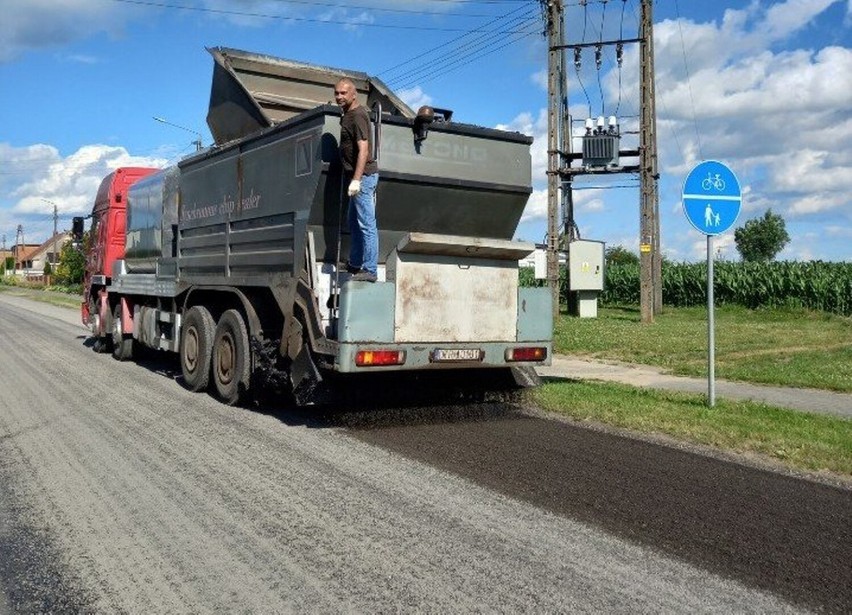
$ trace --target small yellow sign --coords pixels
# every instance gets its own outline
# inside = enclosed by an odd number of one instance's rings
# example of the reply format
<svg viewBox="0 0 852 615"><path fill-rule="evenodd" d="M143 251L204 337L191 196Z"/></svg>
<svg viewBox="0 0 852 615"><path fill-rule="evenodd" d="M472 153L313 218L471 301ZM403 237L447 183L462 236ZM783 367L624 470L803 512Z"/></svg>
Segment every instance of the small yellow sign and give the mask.
<svg viewBox="0 0 852 615"><path fill-rule="evenodd" d="M652 247L651 244L640 244L640 252L643 253L648 253L652 251Z"/></svg>

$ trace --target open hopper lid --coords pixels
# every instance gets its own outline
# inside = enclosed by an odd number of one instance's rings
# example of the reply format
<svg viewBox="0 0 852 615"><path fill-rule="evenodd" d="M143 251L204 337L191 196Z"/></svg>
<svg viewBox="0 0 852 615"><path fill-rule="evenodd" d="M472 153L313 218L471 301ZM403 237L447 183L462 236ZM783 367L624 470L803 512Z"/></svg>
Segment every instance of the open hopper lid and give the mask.
<svg viewBox="0 0 852 615"><path fill-rule="evenodd" d="M325 104L334 104L333 89L339 78L347 77L355 83L361 104L371 107L377 102L381 104L382 112L414 119L415 113L380 80L361 72L308 64L232 49L217 47L208 49L215 62L207 122L216 143L221 144L240 138L288 119L300 113Z"/></svg>

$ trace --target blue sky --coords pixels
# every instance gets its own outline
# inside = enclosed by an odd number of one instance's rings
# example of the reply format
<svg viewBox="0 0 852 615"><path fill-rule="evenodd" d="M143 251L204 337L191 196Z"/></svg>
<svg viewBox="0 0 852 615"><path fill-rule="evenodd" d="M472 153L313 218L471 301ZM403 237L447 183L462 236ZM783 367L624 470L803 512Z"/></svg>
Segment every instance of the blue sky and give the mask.
<svg viewBox="0 0 852 615"><path fill-rule="evenodd" d="M534 191L516 236L541 243L545 235L546 59L539 2L532 0L324 0L5 0L0 30L0 230L10 247L21 224L28 244L43 241L52 233L54 203L60 211L59 228L70 228L70 216L88 213L101 178L119 165L170 165L194 150L192 132L155 122L153 115L201 133L206 145L212 141L205 123L213 62L205 47L224 46L295 60L363 71L383 79L415 107L424 102L454 110L457 121L521 131L533 136ZM738 226L770 207L785 218L792 240L779 258L852 261L852 0L718 0L714 2L660 0L654 4L662 248L672 260L702 260L706 241L686 221L679 202L683 179L695 164L708 158L724 161L737 173L745 195ZM610 47L597 72L593 50L584 51L578 76L570 54L568 90L574 119L618 112L624 128L635 128L638 105L638 47L628 44L620 72ZM575 216L583 237L638 250L638 189L635 177L621 175L577 181ZM569 43L638 35L639 0L565 0L567 38ZM715 240L722 258L737 259L731 231Z"/></svg>

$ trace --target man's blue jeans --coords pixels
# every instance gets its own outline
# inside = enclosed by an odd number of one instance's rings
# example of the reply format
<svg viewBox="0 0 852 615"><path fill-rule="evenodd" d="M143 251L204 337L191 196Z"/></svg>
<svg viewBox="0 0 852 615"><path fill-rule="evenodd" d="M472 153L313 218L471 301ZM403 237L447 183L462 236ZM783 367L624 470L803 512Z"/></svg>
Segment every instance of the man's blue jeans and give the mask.
<svg viewBox="0 0 852 615"><path fill-rule="evenodd" d="M358 267L373 274L377 273L378 245L378 236L375 211L376 202L375 194L379 178L379 173L361 176L361 187L359 193L349 199L348 216L350 235L350 249L349 264L354 267Z"/></svg>

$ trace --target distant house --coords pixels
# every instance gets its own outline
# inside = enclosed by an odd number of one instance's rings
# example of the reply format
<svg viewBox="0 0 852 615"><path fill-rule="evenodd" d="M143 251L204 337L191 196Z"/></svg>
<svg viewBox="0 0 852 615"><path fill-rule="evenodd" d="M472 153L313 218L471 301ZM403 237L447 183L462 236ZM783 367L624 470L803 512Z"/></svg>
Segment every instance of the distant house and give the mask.
<svg viewBox="0 0 852 615"><path fill-rule="evenodd" d="M30 257L32 253L40 247L40 244L15 244L9 251L11 256L13 256L15 261L14 272L19 275L30 268L32 264Z"/></svg>
<svg viewBox="0 0 852 615"><path fill-rule="evenodd" d="M59 262L62 246L71 239L71 233L66 231L58 233L39 245L14 246L16 263L15 273L28 278L39 277L43 275L46 262L50 262L53 269Z"/></svg>

